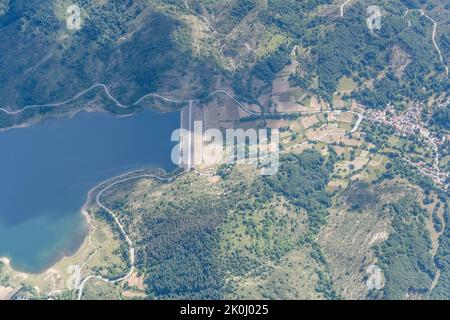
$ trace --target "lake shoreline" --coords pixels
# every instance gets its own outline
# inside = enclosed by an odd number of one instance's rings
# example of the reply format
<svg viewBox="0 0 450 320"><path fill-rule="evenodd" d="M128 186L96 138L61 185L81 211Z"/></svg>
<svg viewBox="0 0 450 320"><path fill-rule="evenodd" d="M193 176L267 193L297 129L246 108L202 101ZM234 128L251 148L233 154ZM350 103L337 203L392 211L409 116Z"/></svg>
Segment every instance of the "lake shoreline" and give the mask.
<svg viewBox="0 0 450 320"><path fill-rule="evenodd" d="M63 102L28 106L22 108L16 111L12 110L8 110L4 108L0 108L0 112L3 112L10 116L14 116L21 113L27 109L36 108L52 108L56 110L65 105L72 102L97 87L102 87L105 91L108 98L112 100L118 108L127 112L122 114L121 113L108 110L106 106L102 107L96 104L95 98L88 102L84 103L84 105L91 105L74 110L64 110L60 113L40 114L33 116L29 119L14 125L7 127L0 127L0 133L11 129L28 127L37 123L50 117L73 117L78 113L83 111L90 112L105 112L118 117L127 117L132 116L146 110L150 110L153 112L162 114L167 113L178 112L182 109L179 107L164 107L161 105L154 102L147 106L144 105L138 106L145 98L150 97L164 101L164 103L181 104L187 103L192 100L177 100L156 94L151 93L143 95L142 97L135 102L129 105L123 105L115 98L110 94L106 85L98 83L85 90L81 91L73 97ZM193 99L198 101L203 99ZM135 111L131 111L134 107Z"/></svg>
<svg viewBox="0 0 450 320"><path fill-rule="evenodd" d="M97 206L96 197L99 193L113 185L126 181L152 176L157 180L170 182L187 171L176 169L169 172L162 168L148 168L146 169L137 169L125 172L100 182L89 190L83 205L78 213L83 216L87 226L86 232L78 248L71 253L63 256L56 261L50 266L39 272L28 272L19 270L14 268L10 258L6 257L0 257L0 262L3 262L15 276L24 280L31 277L47 278L51 274L56 272L61 264L67 260L72 259L78 255L79 260L69 261L73 264L83 266L85 262L82 252L85 251L94 252L97 250L95 245L92 244L91 237L97 229L93 212L89 211ZM50 296L54 293L61 292L67 289L59 289L46 294ZM81 275L82 271L80 268L80 280L83 279Z"/></svg>
<svg viewBox="0 0 450 320"><path fill-rule="evenodd" d="M49 184L51 190L41 186L36 186L40 192L33 196L46 206L44 201L39 198L41 193L53 194L67 188L74 188L75 194L61 191L70 197L72 203L67 207L60 207L66 202L58 198L59 204L52 208L63 213L65 209L72 218L54 219L50 216L28 215L26 224L22 224L21 220L13 220L21 223L15 224L20 232L37 227L39 231L39 241L48 241L40 236L48 227L50 232L64 223L77 224L76 228L61 229L59 239L54 234L53 245L44 245L51 250L43 256L49 263L42 262L42 269L40 264L24 264L24 261L34 261L24 255L28 244L18 239L18 234L12 231L3 235L2 261L9 265L14 271L33 275L45 273L61 260L76 255L91 232L93 226L87 210L87 204L91 201L90 196L99 187L124 175L129 175L137 171L159 168L159 167L171 170L175 168L170 159L171 148L170 135L171 131L177 129L179 125L179 114L175 112L157 112L147 109L137 112L139 115L134 114L118 115L102 109L88 107L72 112L49 117L24 124L20 127L36 128L38 124L45 126L44 132L48 132L43 135L41 129L34 129L25 133L18 129L16 133L9 132L2 140L2 144L6 147L5 152L9 152L13 156L3 161L3 168L24 167L28 160L16 162L15 159L33 159L24 155L34 151L22 151L29 141L34 144L38 141L45 146L45 150L54 150L59 154L64 154L64 150L70 148L70 156L57 157L54 168L53 163L45 164L45 169L58 170L54 173L47 173L58 178L54 180L62 187L56 190L54 181L44 180L44 184ZM34 172L41 172L39 161L53 156L45 151L39 151L41 155L37 161L33 160L33 166L28 168L29 174L23 173L17 177L19 184L33 176L35 181L43 181L35 178L44 174L40 173L35 176ZM60 118L69 121L81 113L85 115L77 122L67 127L59 122ZM33 205L32 199L22 211L28 213L39 212ZM83 171L80 176L76 173L66 173L73 164ZM11 250L18 245L22 246L22 251L16 266L16 252ZM15 171L5 171L5 182L15 177ZM98 131L102 133L89 143L85 143L87 138L92 132L95 136ZM76 197L79 197L81 206L76 209L72 207ZM9 209L4 212L7 216L14 217L14 211ZM53 148L62 143L67 144L62 150ZM74 156L76 148L80 148L81 157ZM6 202L5 205L12 207L15 203ZM35 244L29 244L30 250L34 250ZM42 124L47 119L52 120L49 124ZM34 235L28 231L32 243ZM94 119L89 113L99 114ZM125 120L108 120L121 117ZM38 225L32 219L40 219ZM85 218L76 218L80 213ZM103 154L98 159L96 153ZM66 158L75 160L64 162ZM95 159L94 164L88 159ZM89 191L89 184L94 186ZM21 197L28 197L25 192ZM4 226L5 231L10 227ZM34 256L40 254L35 251ZM45 224L48 219L50 224Z"/></svg>
<svg viewBox="0 0 450 320"><path fill-rule="evenodd" d="M19 274L30 275L42 275L53 269L55 265L68 258L75 256L80 251L87 238L92 234L95 229L95 224L92 222L91 215L88 210L92 207L93 197L97 192L101 191L101 187L110 185L128 176L133 177L134 174L140 175L149 172L162 179L171 178L173 174L178 170L176 169L171 171L168 174L164 168L148 168L144 169L142 168L125 172L100 182L89 190L86 195L86 199L83 204L78 213L83 217L87 227L83 237L76 249L69 251L72 253L63 253L60 258L55 259L55 262L51 262L51 266L45 268L41 271L34 272L24 271L14 267L12 262L12 258L7 256L0 256L0 262L2 262L15 272ZM152 170L156 171L160 171L160 173L153 173Z"/></svg>

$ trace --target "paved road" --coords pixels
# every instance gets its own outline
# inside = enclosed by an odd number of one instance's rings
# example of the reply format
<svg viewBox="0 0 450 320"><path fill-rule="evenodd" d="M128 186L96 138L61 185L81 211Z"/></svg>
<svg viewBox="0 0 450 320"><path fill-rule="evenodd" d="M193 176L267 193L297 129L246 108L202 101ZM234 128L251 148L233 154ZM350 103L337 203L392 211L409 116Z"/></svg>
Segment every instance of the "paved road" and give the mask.
<svg viewBox="0 0 450 320"><path fill-rule="evenodd" d="M340 7L340 16L343 17L344 15L344 7L352 0L346 0Z"/></svg>
<svg viewBox="0 0 450 320"><path fill-rule="evenodd" d="M89 275L79 284L78 289L78 300L81 300L84 288L86 284L90 279L94 278L102 280L109 283L116 283L124 280L128 278L133 274L135 267L135 252L134 245L117 216L113 211L105 206L101 201L101 197L104 192L117 185L126 182L142 178L152 178L164 182L168 182L172 181L177 177L183 173L182 171L180 174L170 177L162 177L158 175L154 174L142 174L135 176L124 178L113 182L109 184L98 192L95 200L97 205L106 211L111 215L118 226L121 232L125 238L127 243L129 247L129 254L131 267L127 274L119 278L115 279L110 279L97 275ZM130 175L134 173L133 172L129 173L120 176ZM99 184L101 185L105 183ZM81 267L80 270L81 273Z"/></svg>

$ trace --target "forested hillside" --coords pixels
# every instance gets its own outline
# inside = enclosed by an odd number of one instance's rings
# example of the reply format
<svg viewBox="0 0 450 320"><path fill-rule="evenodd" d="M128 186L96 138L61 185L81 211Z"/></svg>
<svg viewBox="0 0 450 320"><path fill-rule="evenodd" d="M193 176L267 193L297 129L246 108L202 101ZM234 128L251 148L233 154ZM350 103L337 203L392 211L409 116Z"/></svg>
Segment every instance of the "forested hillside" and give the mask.
<svg viewBox="0 0 450 320"><path fill-rule="evenodd" d="M308 91L330 101L337 88L339 79L346 76L354 79L359 87L353 94L356 99L371 108L381 108L387 103L402 103L405 99L424 100L448 89L448 78L445 74L445 65L448 61L448 30L443 12L448 12L445 4L432 1L425 3L404 0L382 1L378 4L382 9L382 29L370 31L366 25L368 1L357 1L346 6L344 17L339 16L339 6L330 0L288 1L273 0L217 1L152 1L138 0L78 1L81 11L82 24L80 30L68 30L66 23L69 16L66 10L70 2L49 0L34 2L19 0L1 0L0 15L0 66L2 70L0 78L0 97L3 105L15 109L31 104L40 104L65 100L96 83L104 83L123 104L130 104L145 94L151 92L179 98L203 97L214 89L232 90L242 99L268 107L261 97L267 96L275 76L290 60L290 55L294 46L300 47L297 81ZM442 63L431 38L433 22L416 10L405 10L419 7L441 21L435 41L441 46ZM87 100L100 99L103 93L96 91ZM158 101L148 101L151 107Z"/></svg>
<svg viewBox="0 0 450 320"><path fill-rule="evenodd" d="M277 276L278 272L271 264L284 266L291 255L306 254L308 263L318 266L309 271L313 278L308 287L302 288L303 283L292 283L292 290L297 287L293 297L300 298L312 295L325 298L332 298L337 296L332 289L327 269L314 238L327 217L326 208L330 206L330 196L325 189L333 163L333 158L324 159L317 151L308 150L301 155L290 155L283 158L280 172L269 180L254 176L254 168L242 167L233 169L222 179L212 184L193 175L182 176L174 185L151 186L150 193L145 192L145 184L138 185L123 199L120 193L113 193L107 204L121 214L121 218L132 232L134 241L140 244L137 253L137 268L144 274L148 296L159 299L172 298L208 299L236 296L246 298L258 296L282 298L284 294L275 290L270 278ZM243 288L240 279L254 278L266 279L267 283L248 292Z"/></svg>

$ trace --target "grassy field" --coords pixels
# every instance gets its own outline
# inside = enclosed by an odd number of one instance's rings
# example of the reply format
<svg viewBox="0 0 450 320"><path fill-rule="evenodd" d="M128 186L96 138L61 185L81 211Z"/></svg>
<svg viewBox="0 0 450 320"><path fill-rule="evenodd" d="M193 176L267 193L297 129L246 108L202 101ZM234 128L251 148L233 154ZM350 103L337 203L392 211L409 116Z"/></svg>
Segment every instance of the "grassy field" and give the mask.
<svg viewBox="0 0 450 320"><path fill-rule="evenodd" d="M356 88L357 84L352 80L354 79L345 76L341 78L338 83L337 90L339 92L349 92Z"/></svg>

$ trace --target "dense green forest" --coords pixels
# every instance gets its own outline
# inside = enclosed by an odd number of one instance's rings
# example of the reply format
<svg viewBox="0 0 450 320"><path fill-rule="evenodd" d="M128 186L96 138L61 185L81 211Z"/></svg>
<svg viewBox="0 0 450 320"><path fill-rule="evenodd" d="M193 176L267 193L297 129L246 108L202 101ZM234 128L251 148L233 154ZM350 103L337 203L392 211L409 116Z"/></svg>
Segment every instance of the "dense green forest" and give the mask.
<svg viewBox="0 0 450 320"><path fill-rule="evenodd" d="M223 178L223 186L227 186L226 192L218 195L211 191L203 191L201 183L186 179L174 184L170 190L166 190L154 201L145 202L147 209L136 212L127 205L129 198L114 199L110 205L120 214L128 227L132 227L134 218L140 221L136 230L137 257L136 261L138 270L144 274L149 297L158 299L175 298L207 299L222 298L233 292L226 279L235 276L241 276L249 272L264 276L265 272L262 266L268 261L279 262L292 250L303 248L310 248L312 257L322 266L318 275L320 280L316 287L317 292L328 298L338 298L337 294L333 291L325 260L313 237L326 220L327 208L330 204L330 196L325 190L329 175L333 167L333 159L321 156L317 151L308 150L300 155L282 156L280 171L274 176L268 179L257 177L251 181L242 180L238 169L234 169ZM284 196L290 207L288 220L274 211L280 196ZM307 212L306 222L301 217Z"/></svg>
<svg viewBox="0 0 450 320"><path fill-rule="evenodd" d="M392 205L385 209L393 218L392 224L393 232L387 240L377 247L377 254L384 272L386 283L383 290L385 299L402 299L406 298L406 294L426 293L430 287L435 275L436 269L431 254L431 239L425 225L426 215L426 211L419 206L412 198L403 198L399 202Z"/></svg>
<svg viewBox="0 0 450 320"><path fill-rule="evenodd" d="M332 172L334 164L334 153L330 158L326 160L315 151L306 150L301 157L294 155L288 155L284 157L277 174L273 177L267 179L268 183L274 191L284 194L293 204L304 209L308 212L309 225L312 231L316 233L324 223L327 215L326 208L330 206L331 202L330 196L325 189L330 177L330 172Z"/></svg>
<svg viewBox="0 0 450 320"><path fill-rule="evenodd" d="M322 6L327 5L331 1L290 1L270 1L267 9L254 8L261 22L268 26L279 28L293 40L289 43L299 44L306 49L306 57L299 57L302 69L308 72L305 78L298 78L297 84L330 101L340 79L345 76L354 78L361 87L352 97L370 108L381 108L388 103L400 103L405 99L424 100L437 92L444 92L448 87L448 78L444 76L445 66L440 60L431 38L432 22L414 10L404 17L406 9L420 8L420 4L412 1L383 1L379 4L383 11L381 29L372 31L368 29L366 21L367 17L366 8L371 3L362 1L348 6L344 17L314 14ZM268 83L272 81L275 73L285 64L290 50L279 49L275 54L256 64L252 71L241 71L235 84L237 92L257 97L262 91L255 91L252 85L253 76ZM409 58L401 74L391 66L399 59L394 53L395 47ZM372 87L363 85L366 81L376 79ZM319 84L314 88L311 81L316 76ZM275 69L271 62L275 57L279 66ZM427 10L433 10L435 5L427 5ZM445 32L441 38L446 39Z"/></svg>
<svg viewBox="0 0 450 320"><path fill-rule="evenodd" d="M432 22L417 11L411 11L403 18L406 9L420 7L434 13L437 4L427 1L382 1L378 4L383 10L381 29L371 32L366 25L368 1L361 1L347 6L344 17L340 17L331 0L288 1L270 0L266 5L254 0L239 1L227 0L223 4L213 1L178 1L110 0L100 5L87 0L78 1L83 19L81 30L67 31L65 6L52 0L33 2L22 0L11 1L3 0L0 11L0 68L0 97L3 105L14 109L25 105L47 103L66 99L95 83L104 83L109 86L112 94L125 104L130 104L146 93L152 92L165 93L171 96L196 98L204 97L224 81L243 100L258 103L259 96L270 94L272 81L278 72L290 62L291 49L297 44L303 49L298 58L304 75L292 75L304 89L330 101L342 76L352 77L360 87L352 96L369 108L381 108L388 103L400 103L405 99L424 100L433 94L448 90L448 78L444 74L444 67L431 40ZM185 14L193 14L210 28L206 40L202 40L200 52L194 52L193 26L185 19ZM261 55L255 55L268 32L283 39ZM118 111L96 90L91 96L77 102L96 101L101 106L113 112ZM25 121L36 114L18 118L1 114L2 127ZM445 58L449 34L440 32L437 39ZM406 57L400 73L394 66L398 59L394 51ZM253 32L255 40L236 37L240 33ZM155 107L159 103L150 99L142 104ZM245 54L246 46L251 46L251 54ZM35 113L43 114L51 110L41 109ZM373 86L364 84L373 79ZM234 67L227 65L230 58ZM169 105L170 110L180 105Z"/></svg>
<svg viewBox="0 0 450 320"><path fill-rule="evenodd" d="M65 8L51 0L33 2L17 0L10 3L9 9L0 18L0 51L3 57L0 61L0 65L3 71L0 77L0 95L3 104L17 107L32 104L40 104L68 99L80 91L96 83L104 83L108 85L112 94L125 104L130 104L148 92L174 92L181 87L187 73L192 77L189 95L193 97L200 96L209 91L215 67L215 61L193 57L189 46L183 45L183 30L188 28L184 22L142 1L107 1L103 6L98 6L87 0L79 1L78 5L82 8L82 28L77 31L71 31L66 28Z"/></svg>
<svg viewBox="0 0 450 320"><path fill-rule="evenodd" d="M431 298L436 299L443 299L447 300L450 299L450 212L448 204L448 200L445 204L444 218L446 226L444 231L439 240L439 246L437 254L435 258L436 265L440 272L440 278L431 294Z"/></svg>
<svg viewBox="0 0 450 320"><path fill-rule="evenodd" d="M431 124L441 127L446 130L450 130L450 109L447 107L443 107L445 108L440 108L434 111L432 116L431 119Z"/></svg>

